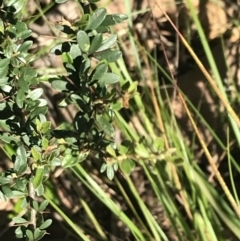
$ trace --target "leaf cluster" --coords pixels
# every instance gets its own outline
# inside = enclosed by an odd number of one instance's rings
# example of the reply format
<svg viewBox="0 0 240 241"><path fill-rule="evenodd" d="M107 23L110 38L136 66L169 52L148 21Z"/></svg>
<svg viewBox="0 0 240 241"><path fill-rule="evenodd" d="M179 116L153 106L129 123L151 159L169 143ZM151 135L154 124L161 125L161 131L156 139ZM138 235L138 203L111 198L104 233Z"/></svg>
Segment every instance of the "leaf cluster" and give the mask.
<svg viewBox="0 0 240 241"><path fill-rule="evenodd" d="M120 81L120 77L113 73L109 67L109 63L117 61L121 56L121 52L114 48L118 37L110 32L110 27L125 20L127 16L119 14L108 15L105 8L100 8L90 14L84 14L82 18L72 26L60 24L60 29L69 36L69 41L64 42L52 49L52 53L61 55L67 75L57 76L48 80L54 88L64 94L64 98L58 106L62 108L73 103L78 109L71 130L60 128L53 130L51 122L47 120L46 115L48 108L47 102L42 96L44 91L39 85L40 81L36 71L30 66L34 58L29 52L33 42L29 39L31 32L28 27L21 19L21 11L24 6L24 1L10 1L7 5L0 1L0 93L1 97L0 108L0 138L6 152L12 160L14 167L0 174L0 198L6 201L7 198L18 198L22 200L21 208L26 210L25 217L15 217L13 220L18 227L16 231L16 237L31 240L40 240L46 233L46 228L51 224L51 220L44 220L43 213L47 206L47 201L37 202L37 196L42 196L44 192L44 182L47 178L52 167L61 165L66 168L84 160L91 155L103 159L109 155L105 149L109 146L116 146L114 140L114 129L112 123L115 115L114 111L120 109L121 105L117 104L121 95L120 91L116 91L114 84ZM97 64L93 65L93 58Z"/></svg>

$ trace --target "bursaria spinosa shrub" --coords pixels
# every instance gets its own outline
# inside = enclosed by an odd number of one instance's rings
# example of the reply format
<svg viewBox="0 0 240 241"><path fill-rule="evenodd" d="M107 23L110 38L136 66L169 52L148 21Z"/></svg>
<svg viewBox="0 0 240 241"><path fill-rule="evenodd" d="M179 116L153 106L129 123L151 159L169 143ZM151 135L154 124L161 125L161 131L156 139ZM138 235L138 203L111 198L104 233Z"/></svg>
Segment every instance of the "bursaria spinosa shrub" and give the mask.
<svg viewBox="0 0 240 241"><path fill-rule="evenodd" d="M110 155L109 150L117 149L114 140L114 129L112 125L116 111L123 105L119 102L121 91L116 92L112 86L120 81L120 77L111 72L108 64L117 61L121 56L121 52L116 49L117 35L110 32L110 27L127 19L123 14L108 15L106 9L100 7L95 12L90 12L89 3L84 0L84 9L88 11L83 14L82 18L72 25L59 24L61 31L67 34L69 40L61 43L52 50L53 54L62 56L66 74L49 79L53 88L63 93L65 97L59 105L59 108L63 108L70 104L74 103L78 110L72 124L72 128L54 130L45 116L48 110L47 101L42 98L43 89L39 87L40 78L31 66L31 61L35 58L28 52L32 45L32 41L27 39L31 36L31 31L21 17L21 12L25 5L23 0L6 2L0 1L0 91L1 95L0 110L0 119L1 123L0 138L3 148L13 163L13 167L0 173L0 198L6 201L7 198L18 198L22 200L21 207L27 213L22 217L14 217L14 221L17 226L16 237L31 240L39 240L46 234L46 230L52 221L44 219L43 212L48 204L47 200L39 202L37 197L44 194L44 182L47 178L52 167L60 165L66 168L84 160L91 155L96 156L104 163ZM118 165L109 165L108 172L108 178L112 178ZM131 88L131 92L136 90L129 83L125 91ZM93 66L93 58L97 60Z"/></svg>

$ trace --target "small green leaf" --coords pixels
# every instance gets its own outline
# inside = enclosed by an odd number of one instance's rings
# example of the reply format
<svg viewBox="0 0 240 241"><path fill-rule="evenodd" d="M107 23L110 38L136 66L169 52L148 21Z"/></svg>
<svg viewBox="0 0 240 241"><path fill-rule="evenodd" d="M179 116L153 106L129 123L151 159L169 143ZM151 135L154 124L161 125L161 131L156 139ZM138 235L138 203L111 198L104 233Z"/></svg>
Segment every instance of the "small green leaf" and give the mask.
<svg viewBox="0 0 240 241"><path fill-rule="evenodd" d="M86 30L94 30L102 23L106 16L106 12L107 13L105 8L99 8L90 16L89 21L85 29Z"/></svg>
<svg viewBox="0 0 240 241"><path fill-rule="evenodd" d="M72 64L73 62L72 56L68 53L62 53L62 59L63 63L68 63Z"/></svg>
<svg viewBox="0 0 240 241"><path fill-rule="evenodd" d="M42 139L42 148L45 149L48 147L49 143L48 138L47 140L44 136Z"/></svg>
<svg viewBox="0 0 240 241"><path fill-rule="evenodd" d="M106 150L112 157L116 157L116 153L114 149L113 149L111 145L108 145L106 149Z"/></svg>
<svg viewBox="0 0 240 241"><path fill-rule="evenodd" d="M21 209L25 209L28 205L28 202L26 198L23 198L22 201L21 205Z"/></svg>
<svg viewBox="0 0 240 241"><path fill-rule="evenodd" d="M163 137L157 137L154 141L154 145L158 151L163 151L164 149L164 143L165 145Z"/></svg>
<svg viewBox="0 0 240 241"><path fill-rule="evenodd" d="M33 182L33 186L36 190L42 183L43 179L44 171L43 167L39 167L38 169L37 167L36 173L33 179L32 184Z"/></svg>
<svg viewBox="0 0 240 241"><path fill-rule="evenodd" d="M78 30L77 37L77 42L80 48L83 52L88 52L88 51L90 47L90 40L87 34L87 33L82 30L80 30L79 32Z"/></svg>
<svg viewBox="0 0 240 241"><path fill-rule="evenodd" d="M77 160L77 162L81 162L85 160L88 156L90 151L83 151L79 153Z"/></svg>
<svg viewBox="0 0 240 241"><path fill-rule="evenodd" d="M149 158L150 155L146 148L142 145L137 145L134 150L135 150L136 154L143 158Z"/></svg>
<svg viewBox="0 0 240 241"><path fill-rule="evenodd" d="M22 210L21 206L22 200L20 199L18 199L14 206L14 208L13 212L17 214L21 212ZM10 217L13 218L13 217L14 216Z"/></svg>
<svg viewBox="0 0 240 241"><path fill-rule="evenodd" d="M131 94L131 93L135 93L137 91L138 81L135 81L131 83L127 91Z"/></svg>
<svg viewBox="0 0 240 241"><path fill-rule="evenodd" d="M116 43L117 37L117 35L116 34L112 34L111 36L104 40L100 48L97 50L98 52L106 50L110 48L111 46L112 48L112 45Z"/></svg>
<svg viewBox="0 0 240 241"><path fill-rule="evenodd" d="M74 156L71 154L69 154L65 155L63 159L61 165L62 163L62 166L66 167L70 167L76 165L76 163L82 162L83 161L88 157L89 151L82 151L84 152L80 152L78 156Z"/></svg>
<svg viewBox="0 0 240 241"><path fill-rule="evenodd" d="M26 188L26 181L27 180L18 178L16 179L15 179L17 190L24 191Z"/></svg>
<svg viewBox="0 0 240 241"><path fill-rule="evenodd" d="M51 162L51 166L61 166L62 164L62 163L61 159L60 159L56 157L54 157Z"/></svg>
<svg viewBox="0 0 240 241"><path fill-rule="evenodd" d="M46 114L48 110L48 107L46 106L42 106L44 107L38 107L33 110L30 115L30 119L33 119L41 114Z"/></svg>
<svg viewBox="0 0 240 241"><path fill-rule="evenodd" d="M114 171L116 172L118 169L118 163L114 163L113 166Z"/></svg>
<svg viewBox="0 0 240 241"><path fill-rule="evenodd" d="M46 122L47 120L45 115L39 115L39 119L41 122L42 123Z"/></svg>
<svg viewBox="0 0 240 241"><path fill-rule="evenodd" d="M0 86L4 88L2 89L7 89L3 87L5 87L5 86L8 82L9 77L2 77L4 78L0 78ZM11 91L4 91L9 93Z"/></svg>
<svg viewBox="0 0 240 241"><path fill-rule="evenodd" d="M51 126L51 122L49 121L47 121L43 123L41 129L41 133L45 134L49 129L50 131Z"/></svg>
<svg viewBox="0 0 240 241"><path fill-rule="evenodd" d="M39 98L37 101L39 107L43 107L48 105L48 102L44 99Z"/></svg>
<svg viewBox="0 0 240 241"><path fill-rule="evenodd" d="M98 34L95 36L94 37L91 43L91 45L89 50L89 54L91 54L98 50L101 45L102 45L102 41L103 39L102 34Z"/></svg>
<svg viewBox="0 0 240 241"><path fill-rule="evenodd" d="M41 149L37 146L33 146L31 149L31 153L33 157L34 161L38 161L41 160Z"/></svg>
<svg viewBox="0 0 240 241"><path fill-rule="evenodd" d="M105 172L107 168L107 164L105 163L103 163L101 167L100 172L101 173Z"/></svg>
<svg viewBox="0 0 240 241"><path fill-rule="evenodd" d="M114 170L112 166L107 166L107 170L106 171L108 179L111 180L114 178Z"/></svg>
<svg viewBox="0 0 240 241"><path fill-rule="evenodd" d="M90 79L91 81L98 80L106 73L108 69L108 65L103 63L102 63L98 65L97 66L93 71L90 76Z"/></svg>
<svg viewBox="0 0 240 241"><path fill-rule="evenodd" d="M113 14L111 15L107 15L101 25L102 26L110 26L118 24L128 19L127 15L123 14Z"/></svg>
<svg viewBox="0 0 240 241"><path fill-rule="evenodd" d="M116 62L122 55L121 51L117 50L106 50L102 52L96 52L94 55L95 58L101 61L104 60L105 60L110 63L112 62Z"/></svg>
<svg viewBox="0 0 240 241"><path fill-rule="evenodd" d="M68 89L69 83L67 81L60 79L54 79L50 80L52 87L57 90L61 92L67 91L65 92L69 91L69 87Z"/></svg>
<svg viewBox="0 0 240 241"><path fill-rule="evenodd" d="M127 153L129 149L129 146L125 145L122 143L119 147L119 151L121 155L123 155Z"/></svg>
<svg viewBox="0 0 240 241"><path fill-rule="evenodd" d="M23 104L25 97L25 92L24 91L20 89L17 94L16 98L16 102L19 108L23 108Z"/></svg>
<svg viewBox="0 0 240 241"><path fill-rule="evenodd" d="M40 120L38 119L36 119L36 128L38 132L42 132L39 130L41 130L42 124Z"/></svg>
<svg viewBox="0 0 240 241"><path fill-rule="evenodd" d="M53 220L49 219L47 220L39 226L39 229L45 229L49 227L52 223L52 221Z"/></svg>
<svg viewBox="0 0 240 241"><path fill-rule="evenodd" d="M27 238L28 236L28 241L34 241L34 239L33 232L31 230L27 229L26 232Z"/></svg>
<svg viewBox="0 0 240 241"><path fill-rule="evenodd" d="M13 197L16 198L20 198L25 197L27 193L15 190L13 190Z"/></svg>
<svg viewBox="0 0 240 241"><path fill-rule="evenodd" d="M98 116L97 117L97 122L101 130L103 130L107 135L112 136L114 135L114 129L112 125L107 119L107 118L101 115L100 115Z"/></svg>
<svg viewBox="0 0 240 241"><path fill-rule="evenodd" d="M18 142L18 139L13 136L12 136L7 133L3 133L1 134L0 135L0 141L1 139L4 143L8 143L8 144L12 142L16 142L14 143ZM10 154L9 156L11 156Z"/></svg>
<svg viewBox="0 0 240 241"><path fill-rule="evenodd" d="M101 25L95 30L99 33L109 33L110 32L110 28L106 26L101 26Z"/></svg>
<svg viewBox="0 0 240 241"><path fill-rule="evenodd" d="M33 100L37 100L43 93L43 89L42 88L38 88L36 89L31 91L30 89L28 92L27 98L29 98Z"/></svg>
<svg viewBox="0 0 240 241"><path fill-rule="evenodd" d="M38 228L37 227L34 231L34 241L37 241L43 238L43 237L46 233L46 231L45 230L41 230Z"/></svg>
<svg viewBox="0 0 240 241"><path fill-rule="evenodd" d="M20 226L15 230L15 234L17 238L23 238L24 236L22 229L22 227Z"/></svg>
<svg viewBox="0 0 240 241"><path fill-rule="evenodd" d="M10 93L11 89L12 91L12 86L8 85L9 84L5 84L1 86L1 89L3 92ZM4 78L0 80L0 82L2 82L3 83L6 79L6 78ZM7 76L7 79L8 80L9 79Z"/></svg>
<svg viewBox="0 0 240 241"><path fill-rule="evenodd" d="M8 85L3 85L5 86L1 86L1 88L4 92L9 93L10 93L11 89L12 91L12 86Z"/></svg>
<svg viewBox="0 0 240 241"><path fill-rule="evenodd" d="M71 55L72 59L74 59L79 56L81 56L81 54L82 54L80 49L78 45L76 44L72 44L70 50L69 54Z"/></svg>
<svg viewBox="0 0 240 241"><path fill-rule="evenodd" d="M22 136L22 140L24 143L25 144L28 146L32 145L31 144L30 141L30 137L26 134L24 133Z"/></svg>
<svg viewBox="0 0 240 241"><path fill-rule="evenodd" d="M114 84L118 82L119 82L120 78L119 76L113 73L104 73L100 79L98 80L100 81L98 81L101 86L109 85Z"/></svg>
<svg viewBox="0 0 240 241"><path fill-rule="evenodd" d="M28 51L31 46L32 46L33 42L34 41L29 40L24 42L20 45L19 44L19 48L16 50L20 52L24 52Z"/></svg>
<svg viewBox="0 0 240 241"><path fill-rule="evenodd" d="M14 217L13 220L14 223L17 224L23 223L27 223L29 222L25 219L20 217Z"/></svg>
<svg viewBox="0 0 240 241"><path fill-rule="evenodd" d="M26 170L27 166L27 157L25 148L22 146L18 147L18 148L16 152L16 158L14 164L14 170L19 174L23 173Z"/></svg>
<svg viewBox="0 0 240 241"><path fill-rule="evenodd" d="M1 176L0 179L0 185L4 185L9 183L10 182L10 178L9 177L5 177Z"/></svg>
<svg viewBox="0 0 240 241"><path fill-rule="evenodd" d="M42 196L44 192L44 189L43 184L40 184L35 191L36 191L37 195L38 196Z"/></svg>
<svg viewBox="0 0 240 241"><path fill-rule="evenodd" d="M14 197L13 194L12 190L8 187L7 186L3 186L1 187L2 189L3 194L7 196L9 198L13 198Z"/></svg>
<svg viewBox="0 0 240 241"><path fill-rule="evenodd" d="M21 21L17 22L16 27L17 33L17 37L20 39L25 39L29 37L31 35L32 31L29 29L28 29L27 25L23 22L19 22Z"/></svg>
<svg viewBox="0 0 240 241"><path fill-rule="evenodd" d="M123 160L120 164L121 169L125 175L129 175L133 170L135 167L135 162L133 160L129 159L124 159L126 160Z"/></svg>
<svg viewBox="0 0 240 241"><path fill-rule="evenodd" d="M10 59L6 58L5 59L1 59L0 62L0 79L1 79L7 75L10 61Z"/></svg>
<svg viewBox="0 0 240 241"><path fill-rule="evenodd" d="M40 204L39 209L40 212L45 210L49 203L47 200L45 200Z"/></svg>
<svg viewBox="0 0 240 241"><path fill-rule="evenodd" d="M121 102L115 102L111 104L112 111L113 110L118 111L122 109L123 105Z"/></svg>
<svg viewBox="0 0 240 241"><path fill-rule="evenodd" d="M34 210L38 211L39 209L39 205L37 201L35 199L33 202L33 206Z"/></svg>
<svg viewBox="0 0 240 241"><path fill-rule="evenodd" d="M9 63L10 63L10 59L6 58L2 59L0 61L0 68L1 70L7 67L8 67Z"/></svg>
<svg viewBox="0 0 240 241"><path fill-rule="evenodd" d="M70 154L66 154L68 155L65 155L62 161L62 166L66 167L70 167L74 165L76 162L76 157L74 157Z"/></svg>

